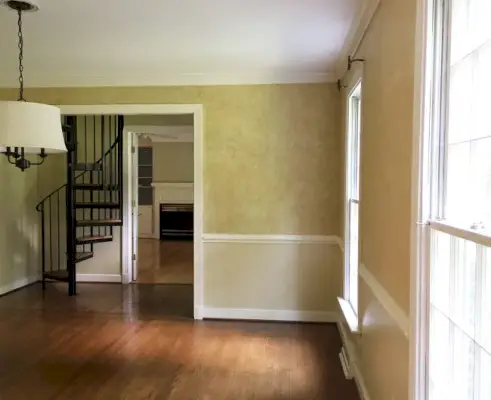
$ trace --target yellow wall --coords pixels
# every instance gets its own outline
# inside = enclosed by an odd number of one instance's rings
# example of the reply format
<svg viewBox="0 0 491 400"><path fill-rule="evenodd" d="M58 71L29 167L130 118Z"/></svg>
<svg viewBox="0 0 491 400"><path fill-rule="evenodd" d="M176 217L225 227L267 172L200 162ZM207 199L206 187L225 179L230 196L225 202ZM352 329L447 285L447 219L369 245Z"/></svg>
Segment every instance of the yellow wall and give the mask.
<svg viewBox="0 0 491 400"><path fill-rule="evenodd" d="M360 260L405 314L409 315L410 299L410 239L413 94L416 5L416 0L382 0L356 56L365 59L363 66L361 148ZM360 319L363 325L363 334L361 338L353 338L360 369L372 398L377 400L406 399L408 394L408 341L401 330L362 278L360 284Z"/></svg>
<svg viewBox="0 0 491 400"><path fill-rule="evenodd" d="M193 143L170 143L153 143L153 182L194 182L194 155L193 151L194 145Z"/></svg>
<svg viewBox="0 0 491 400"><path fill-rule="evenodd" d="M335 235L340 223L340 159L339 94L334 84L293 84L289 85L274 85L190 87L98 88L62 88L25 90L28 100L56 104L181 103L204 104L204 233L252 234ZM216 309L235 308L246 310L273 310L328 312L321 318L326 318L336 311L336 298L340 293L341 258L335 242L315 243L230 243L204 243L204 304L199 305ZM96 258L78 265L78 270L85 273L117 273L113 268L101 270L95 246ZM0 90L0 99L16 98L15 90Z"/></svg>
<svg viewBox="0 0 491 400"><path fill-rule="evenodd" d="M264 85L242 86L113 88L75 88L32 89L25 92L29 101L39 101L51 104L179 103L204 104L205 135L204 142L205 212L204 232L258 234L335 234L339 225L339 166L338 142L339 96L334 84L299 84L295 85ZM0 99L15 98L15 90L0 90Z"/></svg>
<svg viewBox="0 0 491 400"><path fill-rule="evenodd" d="M40 218L35 208L38 199L37 180L37 171L33 169L23 172L8 163L5 157L1 154L0 161L0 216L2 227L0 231L0 294L17 288L31 282L36 281L40 271L38 267L40 258Z"/></svg>

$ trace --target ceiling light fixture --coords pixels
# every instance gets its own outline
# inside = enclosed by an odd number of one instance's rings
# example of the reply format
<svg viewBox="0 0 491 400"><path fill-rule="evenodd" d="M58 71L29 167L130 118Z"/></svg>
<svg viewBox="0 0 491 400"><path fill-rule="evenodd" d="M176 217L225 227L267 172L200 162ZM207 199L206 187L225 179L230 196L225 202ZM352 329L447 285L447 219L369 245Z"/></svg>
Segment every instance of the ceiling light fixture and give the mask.
<svg viewBox="0 0 491 400"><path fill-rule="evenodd" d="M0 0L1 4L17 12L18 18L19 77L19 95L17 101L0 101L0 152L6 156L9 162L23 171L33 165L39 165L43 163L48 153L66 152L67 150L61 124L61 116L60 109L50 105L28 102L24 98L24 83L23 70L24 44L22 26L22 13L37 11L39 7L39 0L20 1L12 0ZM25 154L37 154L39 158L36 162L27 159Z"/></svg>

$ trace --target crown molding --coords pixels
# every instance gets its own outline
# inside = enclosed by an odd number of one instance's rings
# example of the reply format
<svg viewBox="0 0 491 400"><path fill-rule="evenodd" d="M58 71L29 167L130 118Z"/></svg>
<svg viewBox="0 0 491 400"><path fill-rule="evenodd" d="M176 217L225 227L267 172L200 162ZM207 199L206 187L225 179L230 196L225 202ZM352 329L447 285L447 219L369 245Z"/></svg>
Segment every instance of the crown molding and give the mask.
<svg viewBox="0 0 491 400"><path fill-rule="evenodd" d="M332 72L319 73L313 72L271 71L266 70L243 73L166 73L162 71L145 71L129 76L112 74L97 76L73 76L49 73L30 75L25 86L31 88L72 87L130 87L153 86L198 86L278 84L313 83L331 83L336 81L336 73ZM9 84L1 79L0 88L13 88L11 80Z"/></svg>
<svg viewBox="0 0 491 400"><path fill-rule="evenodd" d="M349 30L347 37L338 59L336 69L338 77L342 78L346 71L348 56L353 56L357 52L375 14L382 0L365 0L365 5L360 12Z"/></svg>

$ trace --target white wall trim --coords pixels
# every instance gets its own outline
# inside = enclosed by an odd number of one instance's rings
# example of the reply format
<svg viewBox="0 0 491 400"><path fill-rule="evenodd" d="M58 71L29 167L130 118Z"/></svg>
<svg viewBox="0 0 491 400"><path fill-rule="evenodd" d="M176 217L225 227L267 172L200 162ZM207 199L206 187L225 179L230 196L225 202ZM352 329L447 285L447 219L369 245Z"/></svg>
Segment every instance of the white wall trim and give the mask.
<svg viewBox="0 0 491 400"><path fill-rule="evenodd" d="M135 115L161 114L166 115L175 114L179 115L188 114L193 114L202 111L202 104L111 104L100 104L98 105L56 105L60 109L62 114L68 115L112 115L116 114Z"/></svg>
<svg viewBox="0 0 491 400"><path fill-rule="evenodd" d="M127 126L128 130L137 134L142 137L146 137L154 143L167 142L182 142L189 143L194 141L194 127L191 125L169 126L134 125Z"/></svg>
<svg viewBox="0 0 491 400"><path fill-rule="evenodd" d="M4 295L8 293L34 283L40 280L39 276L31 276L24 278L18 279L8 284L4 285L0 287L0 295Z"/></svg>
<svg viewBox="0 0 491 400"><path fill-rule="evenodd" d="M311 235L297 235L275 234L225 234L205 233L202 238L204 243L265 243L269 244L280 243L313 243L337 245L339 237L335 236Z"/></svg>
<svg viewBox="0 0 491 400"><path fill-rule="evenodd" d="M122 281L122 275L120 274L77 274L76 277L77 282L89 282L110 283L121 283Z"/></svg>
<svg viewBox="0 0 491 400"><path fill-rule="evenodd" d="M344 254L344 241L341 237L337 236L335 237L336 242L338 245L342 253L343 252Z"/></svg>
<svg viewBox="0 0 491 400"><path fill-rule="evenodd" d="M352 343L349 339L348 333L346 331L343 324L339 321L337 325L339 331L345 352L345 354L347 357L349 374L352 376L355 381L361 400L371 400L371 399L362 374L361 373L355 351Z"/></svg>
<svg viewBox="0 0 491 400"><path fill-rule="evenodd" d="M280 321L304 322L337 323L339 319L339 314L335 312L315 311L289 310L246 309L221 308L205 307L202 310L203 318L208 319L246 320Z"/></svg>
<svg viewBox="0 0 491 400"><path fill-rule="evenodd" d="M361 44L373 18L382 0L366 0L364 6L351 26L337 62L337 77L343 77L347 69L347 64L348 56L354 56L358 50Z"/></svg>
<svg viewBox="0 0 491 400"><path fill-rule="evenodd" d="M377 280L365 266L364 264L360 264L359 271L359 276L363 279L379 302L397 324L406 337L409 338L409 318L405 311L401 308L382 285Z"/></svg>
<svg viewBox="0 0 491 400"><path fill-rule="evenodd" d="M125 115L158 114L168 115L173 114L193 114L194 138L194 246L194 311L200 310L204 300L204 282L203 247L201 238L203 229L203 200L204 196L203 189L204 170L203 165L203 143L204 137L203 104L110 104L108 105L59 105L62 114L77 115L100 115L121 114ZM131 193L127 190L123 190L123 211L125 223L122 228L122 274L126 282L132 270L132 219L130 203ZM125 145L123 149L123 178L125 186L129 186L130 178L128 164L130 147ZM194 319L201 319L199 312L195 312ZM129 133L125 129L125 134Z"/></svg>
<svg viewBox="0 0 491 400"><path fill-rule="evenodd" d="M315 83L336 82L336 74L332 72L300 72L260 70L246 73L164 73L160 71L149 71L143 74L130 78L116 74L101 76L89 76L85 77L75 76L64 76L47 74L30 76L29 87L34 88L48 87L52 88L61 87L130 87L153 86L180 86L237 85L276 84ZM12 88L12 86L2 86L2 88Z"/></svg>
<svg viewBox="0 0 491 400"><path fill-rule="evenodd" d="M410 319L406 312L402 309L383 286L367 268L362 262L359 267L359 276L363 279L379 302L397 324L406 337L409 338L410 326ZM344 244L341 238L337 236L337 242L341 251L344 252Z"/></svg>

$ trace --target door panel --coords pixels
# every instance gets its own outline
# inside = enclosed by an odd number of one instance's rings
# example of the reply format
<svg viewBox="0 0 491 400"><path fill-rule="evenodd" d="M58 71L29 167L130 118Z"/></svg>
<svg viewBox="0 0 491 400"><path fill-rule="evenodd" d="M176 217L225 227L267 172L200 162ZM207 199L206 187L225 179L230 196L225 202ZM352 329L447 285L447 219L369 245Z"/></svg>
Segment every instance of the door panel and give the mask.
<svg viewBox="0 0 491 400"><path fill-rule="evenodd" d="M153 238L153 206L149 206L145 205L144 206L140 205L138 208L138 215L139 213L138 222L138 236L142 238L149 238L149 237Z"/></svg>

